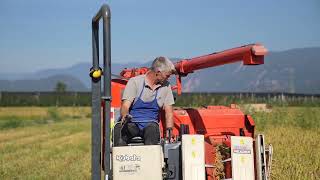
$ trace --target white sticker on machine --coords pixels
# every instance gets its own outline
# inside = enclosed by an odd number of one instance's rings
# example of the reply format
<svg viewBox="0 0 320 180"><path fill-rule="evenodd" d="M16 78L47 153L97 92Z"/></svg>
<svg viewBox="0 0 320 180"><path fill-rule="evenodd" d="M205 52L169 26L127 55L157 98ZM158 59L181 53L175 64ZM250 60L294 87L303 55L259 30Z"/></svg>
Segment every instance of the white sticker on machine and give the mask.
<svg viewBox="0 0 320 180"><path fill-rule="evenodd" d="M138 164L124 164L126 165L121 165L119 168L119 173L130 175L135 173L139 173L140 171L140 165Z"/></svg>
<svg viewBox="0 0 320 180"><path fill-rule="evenodd" d="M253 146L253 139L250 137L236 136L232 136L231 139L231 148L232 168L232 175L233 179L242 180L254 180L255 175L254 174L254 167Z"/></svg>

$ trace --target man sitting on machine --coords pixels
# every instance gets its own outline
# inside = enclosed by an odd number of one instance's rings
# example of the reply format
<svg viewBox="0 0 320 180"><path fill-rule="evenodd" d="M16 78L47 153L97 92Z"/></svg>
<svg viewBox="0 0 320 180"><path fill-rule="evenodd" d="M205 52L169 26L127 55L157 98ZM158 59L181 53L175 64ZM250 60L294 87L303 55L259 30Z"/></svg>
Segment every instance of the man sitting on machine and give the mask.
<svg viewBox="0 0 320 180"><path fill-rule="evenodd" d="M174 100L170 84L167 80L176 71L172 62L167 57L157 57L153 62L150 70L145 75L141 75L131 78L128 82L123 93L121 109L121 117L120 122L115 125L114 130L114 146L124 146L128 144L133 137L139 136L143 138L145 145L153 145L158 144L160 139L159 120L159 112L162 108L165 111L166 125L167 130L172 130L173 126L173 108Z"/></svg>

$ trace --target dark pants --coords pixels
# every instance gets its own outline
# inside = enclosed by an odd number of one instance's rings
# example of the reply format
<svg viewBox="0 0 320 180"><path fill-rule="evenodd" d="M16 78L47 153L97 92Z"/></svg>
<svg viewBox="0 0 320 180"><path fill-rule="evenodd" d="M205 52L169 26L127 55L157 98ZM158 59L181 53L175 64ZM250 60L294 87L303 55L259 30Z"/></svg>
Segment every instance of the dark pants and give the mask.
<svg viewBox="0 0 320 180"><path fill-rule="evenodd" d="M114 146L124 146L128 144L133 137L141 136L144 140L144 144L147 145L155 145L159 143L160 137L159 125L157 123L153 122L148 123L144 129L140 130L137 125L133 122L128 122L123 126L119 123L116 124L114 128L114 136L113 138Z"/></svg>

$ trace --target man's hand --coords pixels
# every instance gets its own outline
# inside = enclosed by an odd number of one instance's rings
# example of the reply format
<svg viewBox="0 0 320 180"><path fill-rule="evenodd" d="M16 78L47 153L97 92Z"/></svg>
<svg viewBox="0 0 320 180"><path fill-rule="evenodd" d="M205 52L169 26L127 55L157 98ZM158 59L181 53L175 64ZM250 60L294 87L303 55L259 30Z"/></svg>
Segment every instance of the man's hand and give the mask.
<svg viewBox="0 0 320 180"><path fill-rule="evenodd" d="M131 121L132 117L130 114L126 114L125 116L121 118L121 125L125 125L124 124Z"/></svg>
<svg viewBox="0 0 320 180"><path fill-rule="evenodd" d="M166 128L166 132L167 136L166 134L169 143L173 143L174 141L173 128Z"/></svg>

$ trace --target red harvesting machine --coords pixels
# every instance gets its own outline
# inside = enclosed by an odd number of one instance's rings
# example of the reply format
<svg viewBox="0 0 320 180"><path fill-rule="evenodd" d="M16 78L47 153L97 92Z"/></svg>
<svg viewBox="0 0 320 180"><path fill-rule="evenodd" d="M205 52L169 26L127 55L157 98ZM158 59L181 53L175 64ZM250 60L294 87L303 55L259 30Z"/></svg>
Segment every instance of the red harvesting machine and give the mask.
<svg viewBox="0 0 320 180"><path fill-rule="evenodd" d="M144 74L148 71L148 67L125 69L117 76L111 79L110 34L110 9L105 4L93 19L92 27L93 31L93 66L91 70L92 86L92 179L101 179L101 171L104 171L104 178L117 180L128 179L166 179L183 180L204 179L210 180L223 179L250 179L265 180L270 179L272 152L272 145L266 146L263 134L255 134L255 123L251 116L243 113L234 104L229 107L223 106L210 106L199 108L184 108L178 107L174 108L174 117L173 142L166 141L167 135L164 116L160 116L161 143L155 147L150 147L139 143L124 147L112 147L112 126L120 116L121 96L128 80L133 77ZM176 85L171 87L180 95L182 91L181 78L198 70L242 61L244 65L259 65L264 63L264 57L267 53L267 49L262 44L251 44L194 58L181 60L174 65L177 71L176 80ZM99 66L98 56L99 50L99 18L103 18L104 54L104 65L103 70ZM101 79L103 79L103 95L101 95ZM161 160L146 161L148 158L153 158Z"/></svg>

